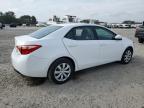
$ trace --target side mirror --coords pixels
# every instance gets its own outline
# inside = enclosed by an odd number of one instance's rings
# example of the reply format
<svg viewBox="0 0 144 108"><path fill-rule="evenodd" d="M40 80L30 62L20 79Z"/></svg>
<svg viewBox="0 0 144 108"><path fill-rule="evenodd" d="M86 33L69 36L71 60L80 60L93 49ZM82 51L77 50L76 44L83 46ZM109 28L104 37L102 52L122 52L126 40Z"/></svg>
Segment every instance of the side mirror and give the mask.
<svg viewBox="0 0 144 108"><path fill-rule="evenodd" d="M122 36L118 35L117 35L113 38L116 40L122 40Z"/></svg>

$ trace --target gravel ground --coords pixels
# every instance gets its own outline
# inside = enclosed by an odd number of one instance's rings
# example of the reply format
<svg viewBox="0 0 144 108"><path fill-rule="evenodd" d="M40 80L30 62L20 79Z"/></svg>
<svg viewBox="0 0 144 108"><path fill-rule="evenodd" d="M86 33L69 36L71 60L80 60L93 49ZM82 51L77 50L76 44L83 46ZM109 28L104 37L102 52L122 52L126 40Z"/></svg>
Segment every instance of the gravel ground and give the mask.
<svg viewBox="0 0 144 108"><path fill-rule="evenodd" d="M95 67L90 69L84 70L77 72L75 76L72 80L65 84L61 85L56 85L52 83L45 79L35 79L23 77L13 71L10 60L10 55L14 46L14 36L26 34L36 30L38 28L7 28L0 31L0 108L144 108L144 44L139 44L135 38L134 39L134 35L135 29L113 29L118 33L128 37L134 41L135 47L135 52L134 57L131 63L127 65L123 65L118 63L111 63L106 65Z"/></svg>

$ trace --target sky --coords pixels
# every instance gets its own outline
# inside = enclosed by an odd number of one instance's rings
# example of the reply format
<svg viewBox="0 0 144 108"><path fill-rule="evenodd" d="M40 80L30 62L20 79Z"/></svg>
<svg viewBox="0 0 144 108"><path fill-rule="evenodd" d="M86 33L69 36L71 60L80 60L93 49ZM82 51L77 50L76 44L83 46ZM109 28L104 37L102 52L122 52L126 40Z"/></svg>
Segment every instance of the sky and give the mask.
<svg viewBox="0 0 144 108"><path fill-rule="evenodd" d="M125 20L132 20L137 21L139 22L144 21L144 0L0 0L0 11L4 12L9 11L14 11L16 15L16 17L19 17L23 15L35 15L39 22L40 21L46 21L54 15L56 15L62 17L65 15L74 15L82 19L87 18L96 19L101 21L112 22L121 22Z"/></svg>

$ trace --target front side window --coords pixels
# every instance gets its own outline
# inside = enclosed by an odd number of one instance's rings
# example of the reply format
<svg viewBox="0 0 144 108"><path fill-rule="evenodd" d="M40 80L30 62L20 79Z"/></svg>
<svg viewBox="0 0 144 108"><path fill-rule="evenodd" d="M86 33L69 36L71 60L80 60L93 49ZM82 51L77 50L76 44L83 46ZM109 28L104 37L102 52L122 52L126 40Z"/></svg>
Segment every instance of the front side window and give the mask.
<svg viewBox="0 0 144 108"><path fill-rule="evenodd" d="M34 32L30 34L30 36L38 39L42 38L48 35L53 32L54 32L59 29L63 27L61 26L47 26L49 27L45 27Z"/></svg>
<svg viewBox="0 0 144 108"><path fill-rule="evenodd" d="M73 28L72 31L71 29L69 33L68 31L68 33L65 37L70 39L77 40L94 40L95 38L94 33L91 28L87 27L75 27L77 28Z"/></svg>
<svg viewBox="0 0 144 108"><path fill-rule="evenodd" d="M99 40L112 40L116 34L115 34L112 32L104 28L100 27L96 27L96 30L95 28L97 36Z"/></svg>

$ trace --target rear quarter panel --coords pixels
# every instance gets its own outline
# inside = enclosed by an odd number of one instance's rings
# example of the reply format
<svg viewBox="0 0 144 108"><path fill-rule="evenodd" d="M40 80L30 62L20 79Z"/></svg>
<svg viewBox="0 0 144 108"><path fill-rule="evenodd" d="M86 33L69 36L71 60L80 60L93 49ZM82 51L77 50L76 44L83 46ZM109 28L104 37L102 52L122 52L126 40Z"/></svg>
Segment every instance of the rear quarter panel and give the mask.
<svg viewBox="0 0 144 108"><path fill-rule="evenodd" d="M68 57L72 59L73 59L73 62L74 60L76 67L76 71L77 69L77 64L73 57L69 54L61 39L51 38L47 39L45 39L38 42L38 44L42 45L42 47L33 53L32 56L34 56L42 59L46 59L48 62L48 66L49 66L57 59L63 57Z"/></svg>

